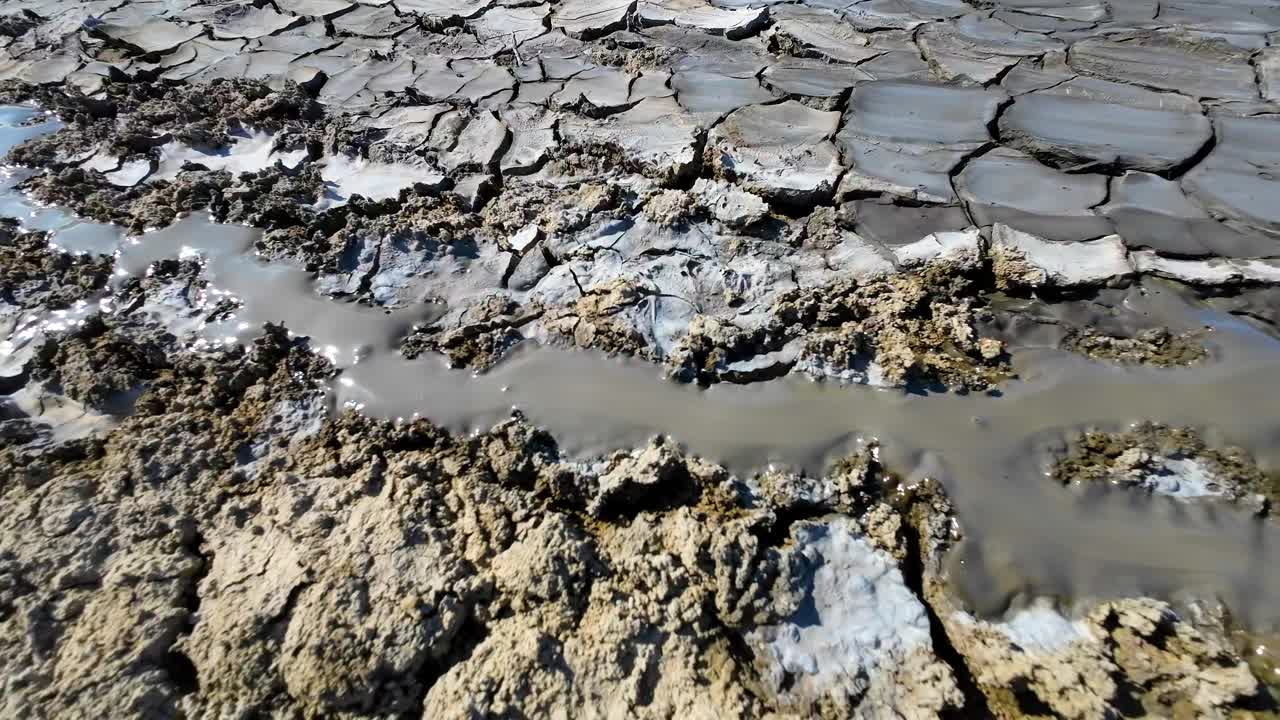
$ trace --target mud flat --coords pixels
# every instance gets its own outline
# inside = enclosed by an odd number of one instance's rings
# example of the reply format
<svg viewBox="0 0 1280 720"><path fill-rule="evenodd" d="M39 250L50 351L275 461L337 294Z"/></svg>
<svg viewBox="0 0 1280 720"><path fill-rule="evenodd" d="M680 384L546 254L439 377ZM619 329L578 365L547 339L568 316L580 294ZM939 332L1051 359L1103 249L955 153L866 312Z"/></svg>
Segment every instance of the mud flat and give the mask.
<svg viewBox="0 0 1280 720"><path fill-rule="evenodd" d="M868 717L1275 717L1277 710L1277 437L1276 184L1268 139L1280 127L1270 71L1280 18L1261 6L1074 2L645 3L292 2L261 6L131 2L102 7L45 0L0 10L0 149L6 152L0 209L0 715L135 717L845 716Z"/></svg>

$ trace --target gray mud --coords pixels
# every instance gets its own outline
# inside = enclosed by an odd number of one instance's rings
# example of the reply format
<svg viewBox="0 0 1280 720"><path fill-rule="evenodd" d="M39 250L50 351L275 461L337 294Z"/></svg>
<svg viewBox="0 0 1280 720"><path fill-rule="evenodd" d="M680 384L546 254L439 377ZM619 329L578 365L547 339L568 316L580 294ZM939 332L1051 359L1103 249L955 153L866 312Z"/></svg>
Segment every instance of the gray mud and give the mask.
<svg viewBox="0 0 1280 720"><path fill-rule="evenodd" d="M694 0L498 3L463 0L283 0L268 5L17 0L0 11L0 102L0 137L0 419L0 716L186 717L1276 717L1280 584L1270 572L1280 537L1273 510L1280 443L1273 378L1280 364L1277 57L1280 15L1264 3L908 0L786 4Z"/></svg>
<svg viewBox="0 0 1280 720"><path fill-rule="evenodd" d="M1209 359L1190 369L1172 370L1094 362L1051 348L1035 348L1036 337L1010 337L1018 377L993 394L902 393L791 378L748 386L723 385L701 390L665 380L646 362L528 344L482 374L452 369L434 353L407 360L394 350L414 324L431 320L426 310L389 312L321 297L306 272L251 257L255 230L215 225L199 214L125 244L117 256L117 273L137 277L162 258L202 257L207 283L238 305L225 319L199 323L196 344L247 341L266 323L282 324L343 370L331 386L333 406L399 422L421 419L462 434L481 432L518 411L557 438L562 451L583 459L643 444L653 435L665 435L699 456L714 459L742 477L769 465L820 475L832 462L874 439L882 444L881 455L890 467L941 479L970 526L965 573L955 575L961 590L984 612L998 611L1017 592L1079 598L1151 593L1168 597L1183 591L1220 595L1242 618L1263 627L1280 619L1269 612L1280 586L1256 575L1280 537L1243 515L1171 513L1161 502L1116 504L1060 492L1032 480L1046 461L1043 443L1082 427L1117 428L1146 417L1211 428L1222 438L1253 449L1266 467L1278 462L1271 441L1280 429L1271 419L1266 378L1275 368L1280 340L1202 307L1189 292L1154 281L1122 293L1113 327L1133 317L1169 328L1198 327L1206 337ZM1171 544L1188 547L1172 565L1165 551Z"/></svg>

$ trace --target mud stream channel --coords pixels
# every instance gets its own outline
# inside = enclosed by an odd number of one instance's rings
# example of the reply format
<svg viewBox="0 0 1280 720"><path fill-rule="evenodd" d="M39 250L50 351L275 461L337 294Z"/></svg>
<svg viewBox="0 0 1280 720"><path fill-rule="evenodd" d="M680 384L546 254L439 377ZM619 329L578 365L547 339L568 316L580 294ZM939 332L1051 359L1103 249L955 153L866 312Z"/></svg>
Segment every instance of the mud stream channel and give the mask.
<svg viewBox="0 0 1280 720"><path fill-rule="evenodd" d="M234 318L196 330L205 342L248 341L265 322L282 323L343 369L330 390L331 406L389 419L425 418L455 430L485 430L517 409L558 437L563 450L583 456L637 445L659 433L742 474L776 463L817 473L829 459L871 439L880 440L886 466L942 479L965 522L968 536L953 557L953 579L978 612L998 612L1015 593L1073 598L1142 595L1172 597L1183 591L1219 596L1253 627L1273 627L1280 616L1280 577L1268 571L1280 547L1278 527L1224 506L1196 505L1100 487L1062 487L1045 479L1051 451L1085 426L1116 430L1142 419L1190 425L1254 452L1263 468L1275 467L1280 449L1280 394L1274 381L1280 366L1280 343L1232 316L1204 309L1175 286L1148 282L1127 292L1122 306L1135 316L1157 314L1170 328L1209 328L1210 360L1189 368L1161 369L1101 364L1026 340L1012 349L1019 378L991 394L904 392L788 378L745 386L725 384L702 390L665 380L652 365L581 351L522 345L488 373L451 370L439 355L407 360L395 348L413 325L432 319L431 305L389 313L320 296L303 270L260 262L251 250L258 231L213 223L198 213L166 229L127 239L111 226L83 223L55 209L34 207L17 192L11 175L0 198L0 206L32 228L53 231L52 243L72 252L116 248L118 278L141 274L156 260L200 254L210 284L244 302ZM0 147L7 147L32 134L19 123L31 111L8 108Z"/></svg>

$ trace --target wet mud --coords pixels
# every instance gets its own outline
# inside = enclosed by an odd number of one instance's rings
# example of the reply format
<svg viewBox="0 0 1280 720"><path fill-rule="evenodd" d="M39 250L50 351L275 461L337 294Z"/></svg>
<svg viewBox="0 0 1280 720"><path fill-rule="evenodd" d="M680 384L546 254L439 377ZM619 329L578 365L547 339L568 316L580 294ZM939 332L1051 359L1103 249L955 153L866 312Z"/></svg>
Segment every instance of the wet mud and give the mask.
<svg viewBox="0 0 1280 720"><path fill-rule="evenodd" d="M1271 379L1280 361L1274 286L1279 281L1274 57L1280 15L1258 5L1114 3L587 3L295 0L258 5L127 2L110 6L21 0L0 17L0 347L0 715L16 717L675 717L1276 717L1280 590L1272 566L1280 427Z"/></svg>

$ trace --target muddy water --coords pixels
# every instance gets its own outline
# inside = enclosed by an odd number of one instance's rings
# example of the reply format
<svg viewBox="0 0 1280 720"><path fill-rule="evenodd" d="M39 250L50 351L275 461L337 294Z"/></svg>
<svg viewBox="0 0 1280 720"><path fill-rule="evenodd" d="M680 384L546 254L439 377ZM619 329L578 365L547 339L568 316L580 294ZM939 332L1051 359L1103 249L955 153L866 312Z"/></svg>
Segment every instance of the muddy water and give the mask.
<svg viewBox="0 0 1280 720"><path fill-rule="evenodd" d="M1010 384L1001 396L915 395L892 391L818 384L795 378L754 386L722 386L701 390L669 383L652 365L548 348L525 348L482 377L447 369L441 358L403 359L392 348L411 325L434 316L432 306L390 314L318 296L309 275L297 269L261 263L251 253L254 230L212 224L199 214L161 231L122 243L117 257L120 274L138 274L156 259L194 253L205 257L210 284L245 301L235 318L203 330L212 338L246 340L264 321L283 322L346 369L334 386L334 401L386 419L421 415L458 430L484 428L518 408L554 433L567 452L586 454L638 444L653 434L666 433L700 454L743 472L774 462L818 471L826 460L865 438L880 438L889 465L942 478L957 503L968 538L955 557L957 587L980 611L998 611L1013 592L1044 593L1073 598L1137 593L1170 596L1182 591L1218 594L1255 628L1275 627L1280 619L1280 578L1267 571L1280 549L1280 530L1228 509L1189 506L1133 494L1058 487L1044 477L1046 450L1061 442L1066 433L1086 425L1117 427L1142 419L1198 425L1253 450L1270 467L1280 461L1280 393L1273 379L1280 368L1280 349L1273 340L1229 318L1197 309L1159 285L1127 299L1131 312L1166 315L1173 325L1212 325L1213 360L1195 368L1163 370L1107 366L1047 349L1025 349L1014 356L1024 379Z"/></svg>
<svg viewBox="0 0 1280 720"><path fill-rule="evenodd" d="M213 224L198 214L121 250L121 272L140 273L152 260L194 251L207 256L210 281L244 300L234 333L242 340L264 321L284 322L346 368L334 387L335 402L384 419L423 416L459 431L484 429L518 408L554 433L568 453L584 455L637 445L656 433L668 434L695 452L744 472L776 462L819 472L827 460L866 438L880 438L889 465L942 478L956 501L969 539L955 558L957 587L980 611L998 611L1015 592L1071 597L1146 594L1169 597L1181 591L1221 595L1243 618L1262 628L1280 620L1280 578L1265 571L1280 549L1280 530L1228 509L1196 507L1122 492L1059 488L1044 477L1047 450L1083 426L1117 427L1143 419L1197 425L1253 449L1267 465L1280 460L1280 393L1273 380L1280 367L1280 344L1245 324L1196 308L1170 288L1154 284L1124 300L1135 317L1155 315L1171 327L1211 326L1212 360L1193 369L1126 368L1102 364L1045 348L1020 350L1014 357L1022 377L999 395L917 395L857 386L842 387L793 378L755 386L722 385L702 390L665 381L653 365L591 353L529 346L484 375L448 369L439 356L407 361L391 349L412 323L430 318L430 309L392 314L320 297L303 271L259 263L248 254L255 231Z"/></svg>
<svg viewBox="0 0 1280 720"><path fill-rule="evenodd" d="M12 149L23 142L39 136L53 132L62 127L62 123L56 118L32 107L8 105L0 105L0 158Z"/></svg>

